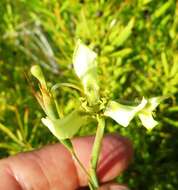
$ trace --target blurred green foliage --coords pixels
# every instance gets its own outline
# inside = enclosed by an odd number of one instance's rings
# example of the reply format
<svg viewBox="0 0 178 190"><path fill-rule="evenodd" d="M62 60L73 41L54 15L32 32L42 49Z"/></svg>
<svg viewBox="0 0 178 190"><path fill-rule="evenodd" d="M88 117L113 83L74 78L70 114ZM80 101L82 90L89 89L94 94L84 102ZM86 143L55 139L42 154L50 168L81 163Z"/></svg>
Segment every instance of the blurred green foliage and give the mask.
<svg viewBox="0 0 178 190"><path fill-rule="evenodd" d="M77 1L70 0L0 0L0 7L0 121L0 158L22 151L30 150L40 147L45 144L57 141L40 122L43 113L36 101L31 90L32 80L29 76L29 70L32 64L41 64L51 87L57 83L66 82L78 85L78 80L73 71L71 62L75 43L78 38L91 47L98 53L100 79L102 95L125 103L137 103L143 96L150 97L169 94L170 98L159 106L157 117L159 124L152 132L148 132L143 128L138 120L134 120L128 128L123 128L108 119L106 132L117 132L132 139L135 152L134 161L129 170L116 179L120 182L127 183L132 190L176 190L178 186L178 154L177 150L178 144L178 82L178 3L174 0L114 0L110 1L102 0L98 1L83 0ZM70 112L75 106L79 95L77 91L65 87L57 90L56 92L63 114ZM91 125L80 130L79 135L95 134L95 126Z"/></svg>

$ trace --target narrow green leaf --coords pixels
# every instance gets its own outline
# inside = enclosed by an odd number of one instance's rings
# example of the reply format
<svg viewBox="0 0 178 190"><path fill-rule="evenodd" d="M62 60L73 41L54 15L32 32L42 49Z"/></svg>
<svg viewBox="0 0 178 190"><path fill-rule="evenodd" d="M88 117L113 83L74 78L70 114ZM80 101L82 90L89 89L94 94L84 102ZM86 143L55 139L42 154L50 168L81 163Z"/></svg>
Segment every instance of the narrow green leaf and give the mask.
<svg viewBox="0 0 178 190"><path fill-rule="evenodd" d="M144 6L150 3L152 0L140 0L140 1L142 4Z"/></svg>
<svg viewBox="0 0 178 190"><path fill-rule="evenodd" d="M0 148L9 149L10 150L14 150L16 148L14 147L10 144L4 143L0 143Z"/></svg>
<svg viewBox="0 0 178 190"><path fill-rule="evenodd" d="M120 32L118 36L114 42L114 45L118 46L122 46L124 43L130 36L132 32L132 28L134 27L135 22L135 18L131 18L131 19L127 25L128 26L125 26L123 30Z"/></svg>
<svg viewBox="0 0 178 190"><path fill-rule="evenodd" d="M178 112L178 106L174 106L169 108L168 107L167 112L173 113L171 112Z"/></svg>
<svg viewBox="0 0 178 190"><path fill-rule="evenodd" d="M130 54L131 52L132 54L132 49L130 48L127 48L123 49L119 51L117 51L111 54L110 56L113 57L119 57L123 58Z"/></svg>
<svg viewBox="0 0 178 190"><path fill-rule="evenodd" d="M2 124L0 122L0 130L3 132L10 138L15 142L21 146L24 146L23 142L20 141L14 134L11 130Z"/></svg>
<svg viewBox="0 0 178 190"><path fill-rule="evenodd" d="M112 52L114 50L114 46L110 45L106 45L103 47L102 54L106 54Z"/></svg>
<svg viewBox="0 0 178 190"><path fill-rule="evenodd" d="M162 62L164 70L165 75L168 77L169 75L169 68L167 59L166 54L165 52L162 52L161 55Z"/></svg>
<svg viewBox="0 0 178 190"><path fill-rule="evenodd" d="M65 117L61 119L51 120L47 117L48 118L42 118L42 121L44 125L48 127L51 132L52 132L54 136L56 136L59 140L62 139L72 138L78 131L81 127L81 126L86 125L89 121L89 119L87 115L80 111L76 110L75 110Z"/></svg>
<svg viewBox="0 0 178 190"><path fill-rule="evenodd" d="M154 19L156 19L163 15L170 7L173 3L173 0L168 0L167 2L163 4L160 8L157 9L153 16Z"/></svg>
<svg viewBox="0 0 178 190"><path fill-rule="evenodd" d="M174 55L173 56L173 65L170 72L171 77L175 77L175 76L178 72L178 55L176 54Z"/></svg>
<svg viewBox="0 0 178 190"><path fill-rule="evenodd" d="M164 117L163 120L170 125L171 125L178 128L178 121L176 120L171 119L166 117Z"/></svg>

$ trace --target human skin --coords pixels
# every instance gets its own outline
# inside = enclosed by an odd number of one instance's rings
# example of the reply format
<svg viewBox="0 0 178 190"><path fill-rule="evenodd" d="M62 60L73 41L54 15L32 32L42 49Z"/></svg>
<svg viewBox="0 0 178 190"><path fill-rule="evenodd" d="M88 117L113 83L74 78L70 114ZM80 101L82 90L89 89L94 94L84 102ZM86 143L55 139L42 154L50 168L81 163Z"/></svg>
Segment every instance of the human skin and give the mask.
<svg viewBox="0 0 178 190"><path fill-rule="evenodd" d="M53 145L48 145L36 151L22 153L0 160L0 190L75 190L79 188L87 185L87 176L83 172L78 164L74 160L66 148L62 145L58 143ZM111 181L119 174L126 169L129 163L132 158L133 153L131 144L129 140L125 138L118 135L106 135L103 140L101 152L97 172L99 179L100 183L105 185L100 186L100 190L123 190L128 189L124 186L110 183L107 183ZM94 139L94 136L84 137L76 138L72 140L73 145L80 160L83 164L86 169L90 168L89 167L89 162L91 155L92 146Z"/></svg>

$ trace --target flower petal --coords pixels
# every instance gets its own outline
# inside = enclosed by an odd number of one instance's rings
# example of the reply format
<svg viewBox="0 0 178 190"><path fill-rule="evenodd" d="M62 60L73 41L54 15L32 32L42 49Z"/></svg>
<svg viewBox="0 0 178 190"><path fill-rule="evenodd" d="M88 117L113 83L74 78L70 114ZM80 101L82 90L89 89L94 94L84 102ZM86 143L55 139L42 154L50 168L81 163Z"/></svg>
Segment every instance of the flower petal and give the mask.
<svg viewBox="0 0 178 190"><path fill-rule="evenodd" d="M84 89L85 95L87 96L88 100L91 105L96 104L98 103L99 99L99 86L97 80L97 64L96 57L97 59L97 54L90 49L88 47L81 43L81 41L79 40L76 46L73 57L73 63L75 72L82 82Z"/></svg>
<svg viewBox="0 0 178 190"><path fill-rule="evenodd" d="M141 110L140 111L138 114L139 117L144 127L145 127L149 130L150 130L155 127L158 123L158 122L154 120L152 114L153 114L153 110L160 104L160 102L169 97L167 96L157 96L159 97L155 97L148 99L146 106Z"/></svg>
<svg viewBox="0 0 178 190"><path fill-rule="evenodd" d="M42 71L39 65L33 65L31 68L31 73L35 78L39 80L39 81L42 86L46 87L46 82Z"/></svg>
<svg viewBox="0 0 178 190"><path fill-rule="evenodd" d="M77 43L76 47L74 51L73 60L74 69L77 75L81 80L86 74L87 73L91 71L91 70L96 69L97 65L97 63L95 62L97 55L97 54L90 49L88 47L81 43L80 39Z"/></svg>
<svg viewBox="0 0 178 190"><path fill-rule="evenodd" d="M143 109L147 102L147 100L143 98L141 102L138 106L129 106L120 104L114 101L111 101L109 102L105 112L104 113L105 116L108 116L115 120L117 123L125 127L127 127L128 126L130 122L138 112L142 109Z"/></svg>
<svg viewBox="0 0 178 190"><path fill-rule="evenodd" d="M42 121L44 125L48 127L48 128L53 134L55 136L60 140L60 139L64 139L71 138L77 133L81 126L86 125L89 121L88 116L82 112L77 110L75 110L65 117L61 119L51 120L47 117L48 118L42 118Z"/></svg>
<svg viewBox="0 0 178 190"><path fill-rule="evenodd" d="M147 113L142 112L138 114L139 117L144 127L145 127L149 130L150 130L155 127L158 123L158 122L154 120L152 115L151 112Z"/></svg>
<svg viewBox="0 0 178 190"><path fill-rule="evenodd" d="M157 96L159 97L155 97L148 99L148 103L145 108L146 109L150 111L153 111L161 102L162 101L166 99L167 98L169 97L167 96Z"/></svg>

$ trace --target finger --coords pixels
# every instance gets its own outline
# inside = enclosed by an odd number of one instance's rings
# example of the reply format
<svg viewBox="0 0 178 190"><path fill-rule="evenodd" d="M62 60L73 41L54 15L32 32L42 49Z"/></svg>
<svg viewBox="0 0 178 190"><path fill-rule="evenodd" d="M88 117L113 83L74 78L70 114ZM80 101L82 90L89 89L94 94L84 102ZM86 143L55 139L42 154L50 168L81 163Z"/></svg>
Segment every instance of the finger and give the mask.
<svg viewBox="0 0 178 190"><path fill-rule="evenodd" d="M39 150L28 153L22 153L17 155L0 161L0 178L3 179L0 184L0 189L7 190L11 189L12 190L27 190L31 189L36 190L52 190L54 189L71 190L77 189L80 185L87 185L87 180L85 175L83 175L79 167L73 160L70 154L61 144L56 144L47 146ZM123 138L118 136L109 135L104 138L102 151L100 159L100 163L98 169L98 173L101 181L109 180L116 176L120 172L127 166L132 154L131 147L127 140ZM76 151L83 164L88 168L89 164L89 160L91 155L91 150L94 138L92 137L88 137L84 138L78 138L73 141Z"/></svg>
<svg viewBox="0 0 178 190"><path fill-rule="evenodd" d="M102 143L102 147L98 166L97 172L100 182L104 182L112 180L114 178L126 168L127 168L129 162L132 157L132 147L130 141L127 139L118 135L107 135L104 139ZM80 160L87 170L89 169L90 160L91 156L92 145L94 140L94 137L89 136L91 137L87 137L74 139L73 143L77 154L80 159ZM76 162L75 163L76 167L79 178L79 182L80 186L84 186L87 184L88 180L87 176Z"/></svg>
<svg viewBox="0 0 178 190"><path fill-rule="evenodd" d="M121 185L114 183L108 183L103 185L97 190L129 190L127 186L123 185ZM87 187L83 187L78 189L76 190L89 190L89 188Z"/></svg>
<svg viewBox="0 0 178 190"><path fill-rule="evenodd" d="M129 190L127 186L123 185L121 185L114 183L109 183L107 184L106 184L99 188L99 190Z"/></svg>

